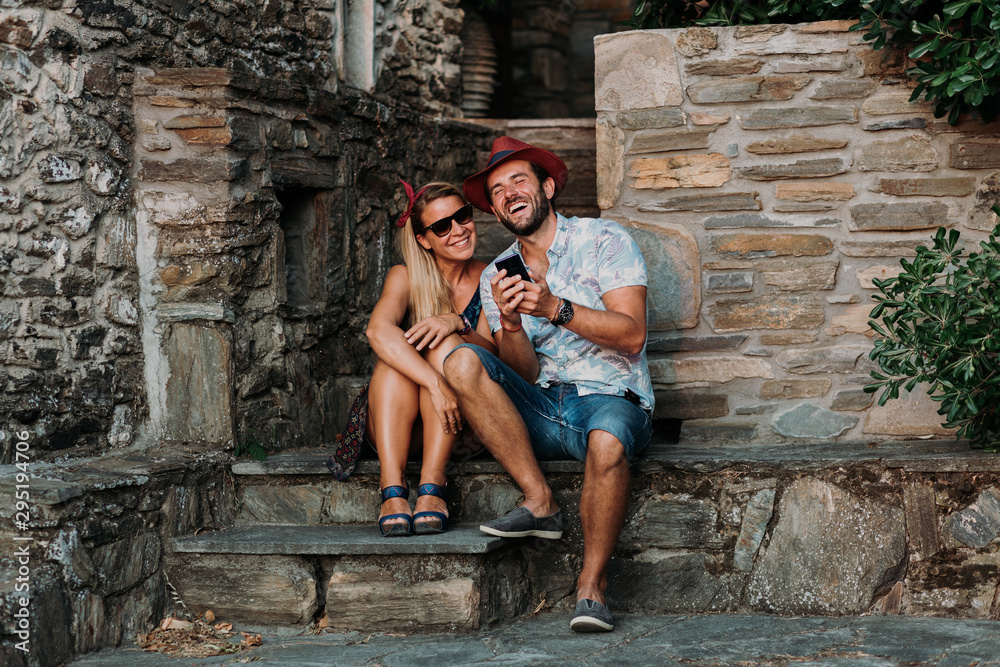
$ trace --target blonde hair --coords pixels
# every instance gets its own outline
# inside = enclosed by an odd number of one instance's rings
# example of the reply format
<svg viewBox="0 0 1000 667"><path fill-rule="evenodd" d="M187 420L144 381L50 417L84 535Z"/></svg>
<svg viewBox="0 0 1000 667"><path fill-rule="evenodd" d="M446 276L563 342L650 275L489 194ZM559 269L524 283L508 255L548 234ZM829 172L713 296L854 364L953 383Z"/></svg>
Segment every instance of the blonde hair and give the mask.
<svg viewBox="0 0 1000 667"><path fill-rule="evenodd" d="M462 194L457 188L450 184L442 182L433 182L426 185L415 201L410 215L397 237L397 245L408 271L410 291L409 296L410 324L416 323L427 317L454 312L452 287L445 279L437 265L433 253L421 245L416 238L414 224L422 228L424 225L422 215L428 204L438 199L455 196L464 202Z"/></svg>

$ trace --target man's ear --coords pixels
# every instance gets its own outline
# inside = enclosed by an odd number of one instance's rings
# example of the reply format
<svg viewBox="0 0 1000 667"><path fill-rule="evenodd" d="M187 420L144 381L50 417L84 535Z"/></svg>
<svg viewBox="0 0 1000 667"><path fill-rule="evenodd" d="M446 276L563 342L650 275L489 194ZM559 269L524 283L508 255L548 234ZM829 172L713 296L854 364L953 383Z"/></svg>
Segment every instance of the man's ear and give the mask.
<svg viewBox="0 0 1000 667"><path fill-rule="evenodd" d="M547 200L551 200L555 194L556 186L554 179L550 176L548 176L543 184L543 190L545 194Z"/></svg>

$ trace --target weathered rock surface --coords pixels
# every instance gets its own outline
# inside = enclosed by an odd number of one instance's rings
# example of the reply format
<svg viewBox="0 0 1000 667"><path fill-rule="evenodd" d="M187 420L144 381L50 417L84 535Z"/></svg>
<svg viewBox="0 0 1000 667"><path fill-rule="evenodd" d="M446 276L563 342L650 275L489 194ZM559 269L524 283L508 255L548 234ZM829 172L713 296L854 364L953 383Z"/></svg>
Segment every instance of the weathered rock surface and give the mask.
<svg viewBox="0 0 1000 667"><path fill-rule="evenodd" d="M782 495L777 511L778 521L767 545L751 575L747 588L748 602L757 609L781 613L855 614L866 610L877 594L891 586L905 569L906 543L905 521L902 508L851 493L822 480L806 478L794 481Z"/></svg>

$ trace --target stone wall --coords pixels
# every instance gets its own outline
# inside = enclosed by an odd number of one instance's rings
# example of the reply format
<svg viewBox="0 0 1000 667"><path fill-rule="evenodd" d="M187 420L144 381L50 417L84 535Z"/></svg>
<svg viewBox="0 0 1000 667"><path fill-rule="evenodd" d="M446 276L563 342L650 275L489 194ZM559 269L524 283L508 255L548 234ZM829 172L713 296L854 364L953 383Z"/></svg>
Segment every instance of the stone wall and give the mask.
<svg viewBox="0 0 1000 667"><path fill-rule="evenodd" d="M36 463L31 466L31 522L16 534L9 528L15 517L15 466L1 466L0 509L2 548L0 552L0 663L14 667L60 665L76 654L134 641L138 632L147 632L177 606L164 573L164 562L174 536L224 528L233 522L235 505L232 484L224 461L210 457L167 453L154 462L127 458L77 459L70 465ZM23 608L18 599L26 596L15 588L20 567L26 567L30 588L28 653L14 647L27 638L14 634L18 623L13 611Z"/></svg>
<svg viewBox="0 0 1000 667"><path fill-rule="evenodd" d="M394 110L358 93L336 95L233 74L225 69L139 71L134 93L139 139L133 176L137 193L138 261L150 281L142 286L142 313L152 420L167 440L260 443L269 449L330 443L346 421L346 398L355 378L369 373L373 358L362 333L389 266L395 261L393 220L406 205L398 177L418 183L435 178L458 182L489 138L484 128L428 118L403 109Z"/></svg>
<svg viewBox="0 0 1000 667"><path fill-rule="evenodd" d="M324 372L363 371L359 322L389 258L388 211L398 208L394 177L456 179L461 174L447 150L470 156L479 145L463 143L463 134L352 92L341 80L344 31L343 3L327 0L250 0L234 3L181 1L168 3L26 2L0 9L0 397L1 460L10 460L11 432L28 427L38 438L35 456L85 455L138 442L151 444L162 434L231 442L236 423L260 423L256 439L296 440L270 422L300 403L303 363L300 357L279 373L251 368L254 355L282 355L285 344L330 359L315 370ZM457 9L450 2L376 7L371 68L381 73L376 98L438 114L456 108ZM344 236L330 238L335 266L313 269L338 275L310 285L308 298L338 313L322 326L300 312L289 315L297 331L275 331L273 322L238 317L233 306L275 310L253 299L273 298L281 286L259 283L275 270L282 205L311 188L325 225L367 228L355 242L374 259L356 264L346 278L340 264L352 249ZM148 69L208 68L251 83L231 115L211 114L229 101L156 100L155 85L135 79ZM316 185L307 174L287 175L273 187L262 180L269 153L311 152L333 165ZM177 198L153 202L155 192L188 195L211 218L177 220L176 237L160 246L148 233L184 204ZM217 365L201 366L207 357L174 361L194 365L185 389L167 380L169 350L207 349ZM269 137L258 136L258 105L276 97L284 105ZM191 151L229 156L216 165L226 173L202 171ZM196 406L181 396L196 385L219 400ZM142 105L177 123L167 128L133 114ZM351 343L319 349L349 319ZM194 407L196 419L171 432L167 409L180 421ZM175 262L170 258L200 254L215 263ZM371 281L347 303L347 283ZM161 295L175 310L156 313L153 307ZM193 75L190 89L218 92ZM178 303L208 304L209 311L185 310ZM245 417L222 414L239 401ZM258 399L272 387L285 387L262 404ZM216 236L213 250L202 243L209 228ZM241 387L218 392L218 380L233 386L240 376ZM145 187L144 181L175 184L169 188ZM167 164L180 155L196 162ZM335 179L342 195L329 195ZM314 291L330 287L329 300ZM202 235L184 239L182 229ZM217 120L190 118L200 112ZM273 193L288 191L284 202Z"/></svg>
<svg viewBox="0 0 1000 667"><path fill-rule="evenodd" d="M873 51L845 21L794 25L640 31L598 36L596 73L598 196L603 214L631 226L649 261L652 278L649 352L657 394L657 417L683 419L681 438L754 442L794 442L806 439L854 440L943 434L935 404L918 392L878 409L861 387L870 380L872 337L867 322L875 291L872 279L898 274L900 258L911 257L939 225L958 228L971 246L998 222L988 206L1000 202L1000 124L963 118L956 127L934 117L927 102L908 102L912 83L903 71L911 65L893 50Z"/></svg>

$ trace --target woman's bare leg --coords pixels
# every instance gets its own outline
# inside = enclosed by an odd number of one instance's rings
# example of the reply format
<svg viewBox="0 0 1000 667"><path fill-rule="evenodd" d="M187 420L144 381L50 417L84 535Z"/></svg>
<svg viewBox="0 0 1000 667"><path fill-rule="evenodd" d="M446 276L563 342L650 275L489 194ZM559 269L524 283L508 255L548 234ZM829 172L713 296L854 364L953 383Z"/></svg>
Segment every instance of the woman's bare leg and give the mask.
<svg viewBox="0 0 1000 667"><path fill-rule="evenodd" d="M443 486L447 481L447 464L454 451L457 436L445 431L432 405L429 393L421 388L420 395L420 410L423 426L423 452L420 484L431 483ZM425 358L443 376L442 368L443 362L448 353L463 341L458 335L452 335L443 340L435 349L426 351ZM448 514L447 505L444 499L428 495L417 498L416 511L436 511ZM438 519L429 517L420 520L427 522L436 527L440 526Z"/></svg>
<svg viewBox="0 0 1000 667"><path fill-rule="evenodd" d="M370 439L375 443L380 464L380 488L396 485L405 486L404 471L411 446L414 424L420 412L420 388L416 383L381 361L377 361L369 386L367 431ZM409 502L401 498L393 498L382 504L380 517L396 513L410 514ZM406 522L402 519L389 520L386 525Z"/></svg>

